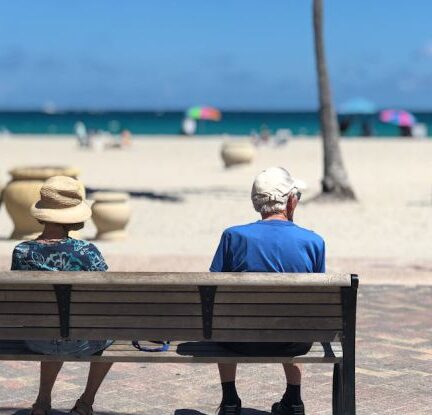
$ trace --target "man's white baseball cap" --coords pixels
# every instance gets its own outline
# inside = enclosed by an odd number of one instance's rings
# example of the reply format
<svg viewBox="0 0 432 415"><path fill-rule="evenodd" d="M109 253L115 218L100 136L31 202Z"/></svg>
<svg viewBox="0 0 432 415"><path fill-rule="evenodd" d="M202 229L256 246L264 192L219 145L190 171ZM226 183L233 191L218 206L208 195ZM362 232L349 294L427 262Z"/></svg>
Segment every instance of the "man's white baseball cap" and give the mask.
<svg viewBox="0 0 432 415"><path fill-rule="evenodd" d="M282 203L286 201L286 196L295 189L297 188L296 183L294 179L287 170L281 167L271 167L264 170L260 173L256 177L252 187L251 196L254 206L270 202L280 202Z"/></svg>

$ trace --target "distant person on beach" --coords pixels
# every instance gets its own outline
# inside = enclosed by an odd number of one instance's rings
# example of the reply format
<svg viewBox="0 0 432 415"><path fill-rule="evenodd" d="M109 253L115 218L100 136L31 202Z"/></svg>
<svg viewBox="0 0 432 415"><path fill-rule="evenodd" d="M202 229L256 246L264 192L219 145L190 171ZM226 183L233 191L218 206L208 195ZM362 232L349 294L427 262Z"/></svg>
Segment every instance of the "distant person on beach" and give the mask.
<svg viewBox="0 0 432 415"><path fill-rule="evenodd" d="M295 225L293 221L294 213L301 196L292 177L287 170L279 167L271 167L258 174L253 184L251 196L254 209L260 213L262 219L249 224L231 227L224 231L210 268L210 272L237 272L320 273L325 272L325 245L323 239L313 232ZM271 411L272 415L304 415L304 407L301 397L301 366L297 364L283 364L288 386L281 400L273 405ZM221 343L224 347L246 355L276 355L280 353L296 356L306 354L313 344L302 343ZM239 415L241 408L241 402L236 389L236 364L218 364L223 395L218 415Z"/></svg>
<svg viewBox="0 0 432 415"><path fill-rule="evenodd" d="M121 147L124 148L130 147L132 143L132 135L130 131L126 129L122 131L120 135L121 139Z"/></svg>
<svg viewBox="0 0 432 415"><path fill-rule="evenodd" d="M371 137L373 134L373 129L370 121L368 120L364 120L361 125L361 130L363 138L364 137Z"/></svg>
<svg viewBox="0 0 432 415"><path fill-rule="evenodd" d="M411 137L413 136L412 131L412 127L410 126L399 126L400 134L401 137Z"/></svg>
<svg viewBox="0 0 432 415"><path fill-rule="evenodd" d="M13 252L11 270L30 271L107 271L107 266L103 257L97 248L92 244L86 241L69 238L69 232L81 229L85 221L91 217L91 210L84 200L83 188L80 182L69 177L57 176L49 179L44 183L40 192L41 198L31 209L32 216L45 226L41 235L35 240L23 242L17 245ZM99 355L112 341L60 340L56 339L52 341L26 341L27 347L34 352L42 354L55 355L69 355L80 356ZM41 361L40 381L38 397L33 405L30 415L48 415L51 409L51 393L58 374L63 364L61 361ZM70 413L77 415L93 415L92 406L97 392L106 375L111 367L112 363L91 362L86 388Z"/></svg>
<svg viewBox="0 0 432 415"><path fill-rule="evenodd" d="M266 144L270 141L271 133L270 129L266 126L268 125L263 124L260 129L260 131L259 135L261 143Z"/></svg>
<svg viewBox="0 0 432 415"><path fill-rule="evenodd" d="M339 130L342 135L346 133L349 129L351 125L352 121L350 117L344 117L339 120Z"/></svg>
<svg viewBox="0 0 432 415"><path fill-rule="evenodd" d="M81 121L79 121L75 124L74 128L78 143L80 147L89 147L91 143L90 140L90 136L87 131L85 124Z"/></svg>

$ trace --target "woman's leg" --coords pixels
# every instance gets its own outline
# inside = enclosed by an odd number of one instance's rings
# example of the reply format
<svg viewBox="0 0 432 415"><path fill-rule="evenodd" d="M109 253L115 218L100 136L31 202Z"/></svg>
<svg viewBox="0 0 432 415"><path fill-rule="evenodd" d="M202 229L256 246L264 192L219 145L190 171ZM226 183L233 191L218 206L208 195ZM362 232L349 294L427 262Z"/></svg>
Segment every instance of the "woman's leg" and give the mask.
<svg viewBox="0 0 432 415"><path fill-rule="evenodd" d="M36 402L38 404L41 406L50 406L51 402L51 396L52 390L58 374L64 362L41 362L40 373L40 383L38 396Z"/></svg>
<svg viewBox="0 0 432 415"><path fill-rule="evenodd" d="M113 363L97 362L92 362L90 365L90 369L85 390L80 399L86 403L87 405L92 406L94 402L95 396L100 386L110 369Z"/></svg>

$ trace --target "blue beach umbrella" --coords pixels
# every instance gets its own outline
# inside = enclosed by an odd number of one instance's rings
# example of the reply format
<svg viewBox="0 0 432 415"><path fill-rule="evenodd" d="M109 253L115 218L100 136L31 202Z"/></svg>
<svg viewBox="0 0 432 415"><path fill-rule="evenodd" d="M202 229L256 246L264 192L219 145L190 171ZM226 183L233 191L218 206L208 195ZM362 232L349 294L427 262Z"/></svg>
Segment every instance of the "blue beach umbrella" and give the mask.
<svg viewBox="0 0 432 415"><path fill-rule="evenodd" d="M361 97L357 97L349 100L343 103L340 107L339 114L373 114L377 112L377 109L375 104L369 100Z"/></svg>

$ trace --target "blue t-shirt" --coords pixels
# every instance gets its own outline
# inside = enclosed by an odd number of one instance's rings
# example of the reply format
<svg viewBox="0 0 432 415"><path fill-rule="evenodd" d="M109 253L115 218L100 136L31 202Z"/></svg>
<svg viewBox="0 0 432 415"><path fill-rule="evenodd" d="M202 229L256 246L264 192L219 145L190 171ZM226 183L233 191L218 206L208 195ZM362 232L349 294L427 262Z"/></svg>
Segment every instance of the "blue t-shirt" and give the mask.
<svg viewBox="0 0 432 415"><path fill-rule="evenodd" d="M325 242L318 234L298 226L291 221L275 220L261 220L250 224L231 227L224 231L210 268L210 272L267 272L316 273L325 272Z"/></svg>

